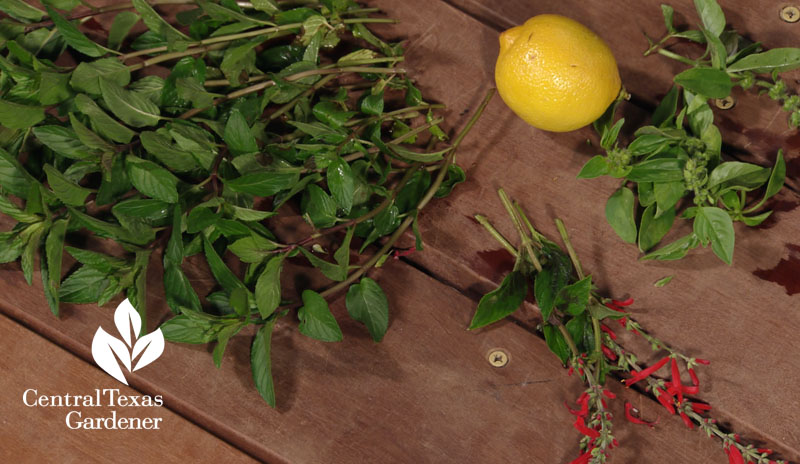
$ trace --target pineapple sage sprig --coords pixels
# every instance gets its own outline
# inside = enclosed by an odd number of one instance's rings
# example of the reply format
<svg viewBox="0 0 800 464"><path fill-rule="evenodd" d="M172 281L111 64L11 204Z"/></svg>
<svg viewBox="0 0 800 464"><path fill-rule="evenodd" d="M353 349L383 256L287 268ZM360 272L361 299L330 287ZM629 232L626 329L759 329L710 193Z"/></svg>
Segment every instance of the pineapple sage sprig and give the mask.
<svg viewBox="0 0 800 464"><path fill-rule="evenodd" d="M427 103L402 67L402 45L386 43L371 33L364 24L393 21L366 15L375 11L350 1L236 3L227 0L133 1L105 8L82 10L69 1L42 10L18 0L0 2L3 13L0 63L0 208L7 230L0 233L0 262L20 261L24 278L31 283L38 252L45 296L55 316L63 303L106 303L124 292L146 321L147 274L154 271L151 256L162 256L165 299L175 316L161 326L166 338L181 343L216 343L212 359L219 366L228 341L247 325L258 327L250 353L254 384L267 403L275 405L269 346L272 330L281 317L297 314L300 333L325 341L341 340L342 333L325 300L346 289L347 310L378 342L388 327L388 303L379 285L364 274L391 252L397 239L411 226L421 249L416 216L433 198L446 196L465 174L454 162L455 150L485 106L485 102L450 146L438 147L447 137L439 126L442 105ZM331 282L321 289L305 289L297 296L279 284L286 259L304 259ZM182 263L194 255L211 270L215 285L202 295L191 284ZM309 226L308 237L285 244L282 218L298 212ZM93 18L111 22L108 38L86 35L84 23ZM162 4L183 4L176 17L162 16L156 9ZM351 264L352 247L360 253L379 243L378 251ZM63 269L64 250L77 262L71 269ZM324 237L339 245L328 253L319 241ZM148 30L133 36L129 33L140 20ZM98 252L98 238L106 239L106 253ZM79 63L72 68L54 63Z"/></svg>
<svg viewBox="0 0 800 464"><path fill-rule="evenodd" d="M760 464L776 462L769 459L770 451L746 444L735 434L722 430L714 419L708 417L710 405L694 398L699 394L700 379L694 369L699 365L706 365L708 361L688 356L649 333L625 311L634 300L620 301L601 297L583 269L562 222L556 218L556 224L564 245L564 250L538 232L516 202L512 202L501 188L499 195L502 203L519 235L519 245L515 246L497 230L485 216L475 215L478 222L516 258L514 267L498 287L481 298L469 328L477 329L511 316L524 302L532 283L535 302L541 314L542 322L539 326L548 347L569 369L568 374L577 373L587 387L576 400L577 409L568 409L576 417L573 426L581 435L580 454L572 464L604 463L612 449L621 445L612 432L613 416L607 404L617 396L606 388L607 376L626 377L622 380L629 388L644 381L646 390L671 414L679 416L689 428L699 427L709 435L719 438L724 451L728 456L743 456L746 460ZM625 348L612 327L619 324L624 331L646 340L653 352L662 353L663 357L651 366L640 366L640 356ZM628 422L652 426L656 424L642 418L629 402L625 404L625 415ZM666 379L657 376L663 369L670 372ZM685 372L692 382L685 384L681 378Z"/></svg>
<svg viewBox="0 0 800 464"><path fill-rule="evenodd" d="M768 199L776 194L784 184L786 165L781 152L777 153L772 169L749 163L722 160L723 141L708 100L727 98L736 84L748 89L758 84L773 99L781 101L785 109L791 113L790 122L795 128L800 122L800 97L788 94L785 83L777 78L777 73L800 67L800 48L783 48L760 52L760 43L751 43L733 31L725 29L726 23L722 10L714 0L696 0L695 4L702 23L698 30L677 31L673 25L673 9L665 4L661 6L668 34L649 48L644 54L658 53L692 66L674 77L675 83L652 114L651 124L636 129L633 140L625 146L617 140L625 119L614 122L616 103L595 123L605 155L597 155L586 163L577 177L590 178L606 175L621 179L620 186L606 202L606 219L623 241L637 244L645 259L671 260L683 258L694 247L710 245L714 253L727 264L732 264L735 240L734 221L755 227L772 214L764 208ZM684 39L707 45L705 52L700 58L688 58L664 48L673 39ZM652 251L671 229L677 219L692 220L692 232ZM759 74L772 75L772 82L757 78Z"/></svg>

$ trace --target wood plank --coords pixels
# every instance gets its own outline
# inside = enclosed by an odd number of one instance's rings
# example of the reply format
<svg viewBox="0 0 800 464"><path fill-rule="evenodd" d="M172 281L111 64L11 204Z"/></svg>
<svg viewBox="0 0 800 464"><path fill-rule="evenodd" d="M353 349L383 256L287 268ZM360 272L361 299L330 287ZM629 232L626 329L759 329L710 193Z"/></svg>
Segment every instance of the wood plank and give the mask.
<svg viewBox="0 0 800 464"><path fill-rule="evenodd" d="M175 463L194 462L252 463L253 459L164 407L110 407L108 394L102 393L104 388L119 389L114 395L141 396L140 392L118 383L96 368L4 316L0 315L0 369L4 373L0 378L0 389L3 393L3 400L0 404L0 462L23 462L101 463L126 461ZM76 411L83 418L106 418L116 414L120 418L151 418L152 426L158 425L158 430L99 430L71 429L66 425L67 415ZM39 396L87 395L96 396L98 388L101 392L101 405L94 407L63 407L27 406L22 398L33 405ZM36 390L26 396L28 389Z"/></svg>
<svg viewBox="0 0 800 464"><path fill-rule="evenodd" d="M659 4L666 3L674 7L676 12L676 24L700 24L692 0L657 1L626 0L604 3L602 8L589 6L583 2L573 1L547 0L532 2L524 0L508 0L501 2L482 0L446 0L446 2L476 18L495 30L500 31L522 23L528 18L537 14L554 13L574 18L598 33L611 47L618 62L623 84L638 100L654 106L670 88L672 77L687 66L659 55L645 57L641 55L648 45L643 33L658 40L665 32ZM766 165L773 165L779 147L786 151L788 183L796 189L800 188L800 133L788 127L788 114L766 96L758 96L756 88L745 92L738 86L733 93L737 105L728 111L715 108L715 120L721 129L724 142L737 147L736 155L750 161ZM800 23L787 23L779 19L779 11L787 3L773 0L758 2L730 0L720 2L725 12L728 23L742 35L761 42L768 48L797 47L800 42ZM793 94L800 91L800 70L783 74ZM490 51L488 58L496 57L496 40L484 44ZM703 49L688 48L694 57L700 55ZM686 51L688 47L679 47L677 51Z"/></svg>
<svg viewBox="0 0 800 464"><path fill-rule="evenodd" d="M468 181L456 189L455 194L430 206L420 217L427 250L410 258L467 294L480 294L501 278L493 261L499 247L471 218L476 212L489 216L508 237L515 237L494 192L501 186L521 202L543 232L552 237L558 236L550 217L563 217L586 268L594 274L601 289L613 297L634 296L639 301L633 309L638 318L661 338L696 355L711 358L715 363L702 380L711 386L701 394L716 407L718 417L723 418L748 437L776 442L790 459L800 458L800 436L793 425L800 421L800 407L792 397L785 376L773 373L777 364L788 373L800 368L800 347L765 344L762 340L790 340L800 327L800 296L787 294L787 288L758 276L781 265L796 277L798 268L780 263L796 261L797 232L800 222L797 194L786 192L773 203L778 210L770 224L754 230L737 225L737 246L733 267L724 266L709 250L696 252L680 262L638 262L636 248L622 244L605 222L603 204L617 182L609 179L577 180L575 174L594 151L584 141L592 135L588 128L568 134L548 134L532 128L517 119L498 98L491 105L460 153L458 161L467 171ZM413 75L419 75L424 93L449 103L454 116L474 106L491 83L498 32L453 12L450 6L432 4L420 11L386 1L376 1L391 17L400 17L411 44L408 60ZM652 283L667 275L676 275L675 280L660 290ZM451 24L447 35L437 34L436 24ZM675 238L691 229L685 224L667 238ZM604 31L614 31L619 22L607 22ZM605 15L599 7L586 14ZM437 66L449 69L444 78ZM563 8L576 7L574 3L564 2ZM523 2L515 2L526 16ZM615 4L608 7L615 12L620 7Z"/></svg>
<svg viewBox="0 0 800 464"><path fill-rule="evenodd" d="M465 331L474 302L400 262L391 262L385 270L374 275L386 289L392 310L389 332L380 344L373 343L361 326L347 319L342 297L331 308L339 318L346 339L340 344L324 344L298 334L295 320L280 320L273 341L273 365L279 404L275 411L263 403L251 384L248 353L251 332L232 339L220 370L215 370L207 347L168 344L162 357L149 366L126 377L135 389L149 395L162 394L166 407L198 423L248 453L268 462L315 462L338 463L365 462L565 462L577 457L578 433L571 427L572 417L562 404L575 400L583 388L575 378L571 378L538 339L519 326L507 322L476 334ZM684 462L704 462L708 456L722 456L717 444L673 421L663 421L657 432L625 423L622 408L625 400L641 407L644 417L655 418L663 414L657 404L633 391L614 386L621 399L612 402L619 438L624 444L609 462L669 463L674 455ZM113 307L67 306L61 321L50 315L38 285L13 300L0 302L0 310L89 361L91 339L98 325L113 331ZM40 350L29 350L29 363L4 366L8 378L37 379L28 366L41 362ZM6 265L0 269L0 290L5 294L24 285L18 270ZM492 348L502 348L510 354L511 362L500 370L489 365L485 357ZM99 377L88 384L113 387L117 382L95 370ZM161 301L155 305L164 314L167 310Z"/></svg>

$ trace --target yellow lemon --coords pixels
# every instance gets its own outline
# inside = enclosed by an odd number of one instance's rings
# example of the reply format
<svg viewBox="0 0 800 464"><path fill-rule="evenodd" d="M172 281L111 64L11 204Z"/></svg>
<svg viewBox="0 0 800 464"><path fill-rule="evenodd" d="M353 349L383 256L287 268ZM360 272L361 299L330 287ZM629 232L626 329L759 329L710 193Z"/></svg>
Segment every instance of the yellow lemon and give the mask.
<svg viewBox="0 0 800 464"><path fill-rule="evenodd" d="M498 91L504 101L515 113L532 126L549 131L562 132L574 130L589 124L601 116L618 95L622 86L616 62L611 51L602 39L585 26L569 18L551 14L545 14L530 18L522 25L504 31L500 36L500 50L495 70L495 78Z"/></svg>

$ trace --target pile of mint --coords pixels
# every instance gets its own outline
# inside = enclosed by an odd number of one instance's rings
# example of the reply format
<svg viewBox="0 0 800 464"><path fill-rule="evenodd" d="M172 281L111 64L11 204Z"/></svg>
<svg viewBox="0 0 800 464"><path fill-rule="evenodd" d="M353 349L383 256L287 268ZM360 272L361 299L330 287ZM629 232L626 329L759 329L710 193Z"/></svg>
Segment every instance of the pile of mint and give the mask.
<svg viewBox="0 0 800 464"><path fill-rule="evenodd" d="M415 231L418 249L423 246L416 227L417 213L433 198L446 196L465 176L452 160L464 132L449 146L437 146L447 138L434 111L443 106L427 103L401 67L403 46L382 41L365 24L390 22L349 0L312 2L178 0L135 0L89 10L77 0L48 0L42 10L22 0L0 2L0 100L0 206L7 232L0 232L0 263L19 261L25 278L31 284L37 256L47 301L56 316L62 303L104 305L124 292L145 321L148 273L163 273L165 299L175 316L160 326L167 340L186 343L216 343L212 358L219 367L227 342L245 327L256 326L251 355L254 384L267 403L275 406L270 350L272 331L280 317L298 317L300 333L327 342L342 340L342 332L327 303L331 296L346 291L347 311L379 342L388 328L388 302L378 283L363 274L395 251L394 244L408 227ZM331 282L324 289L304 289L299 299L281 287L281 274L287 258L307 261ZM184 272L183 261L194 254L205 260L216 282L210 293L199 295ZM277 227L281 216L299 214L308 225L308 237L285 244ZM115 242L114 254L96 252L98 241ZM324 250L319 242L322 238L337 245ZM111 26L106 35L99 22Z"/></svg>

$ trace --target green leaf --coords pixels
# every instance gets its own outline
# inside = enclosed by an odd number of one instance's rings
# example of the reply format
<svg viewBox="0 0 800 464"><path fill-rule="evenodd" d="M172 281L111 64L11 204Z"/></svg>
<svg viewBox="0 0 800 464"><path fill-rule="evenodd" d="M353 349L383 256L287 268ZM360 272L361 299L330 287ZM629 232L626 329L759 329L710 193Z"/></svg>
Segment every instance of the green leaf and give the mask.
<svg viewBox="0 0 800 464"><path fill-rule="evenodd" d="M206 237L203 237L204 251L206 258L213 275L226 292L230 293L237 288L246 288L239 278L235 276L222 259L217 253L213 246Z"/></svg>
<svg viewBox="0 0 800 464"><path fill-rule="evenodd" d="M39 102L44 105L52 105L60 103L72 96L69 85L70 73L42 72L40 79Z"/></svg>
<svg viewBox="0 0 800 464"><path fill-rule="evenodd" d="M164 285L166 301L174 313L180 312L182 307L187 307L196 311L201 311L201 304L197 295L181 267L184 255L183 242L181 229L182 223L182 214L180 208L176 207L173 214L173 228L164 256Z"/></svg>
<svg viewBox="0 0 800 464"><path fill-rule="evenodd" d="M4 196L0 195L0 213L4 214L22 223L34 223L39 222L43 219L38 215L26 212L21 209Z"/></svg>
<svg viewBox="0 0 800 464"><path fill-rule="evenodd" d="M277 255L268 261L256 282L255 291L255 299L260 316L265 319L271 315L278 307L281 301L281 287L280 280L283 262L285 255Z"/></svg>
<svg viewBox="0 0 800 464"><path fill-rule="evenodd" d="M138 245L143 245L148 243L153 239L155 234L152 229L147 229L147 233L135 233L117 225L102 221L68 206L71 216L82 224L88 229L102 236Z"/></svg>
<svg viewBox="0 0 800 464"><path fill-rule="evenodd" d="M216 3L205 0L196 0L198 4L211 18L222 21L233 21L248 22L256 24L269 25L275 25L273 23L256 19L250 15L246 15L240 12Z"/></svg>
<svg viewBox="0 0 800 464"><path fill-rule="evenodd" d="M102 109L91 98L84 94L79 94L75 97L74 101L79 111L89 117L93 130L113 141L120 143L130 143L132 139L136 134L135 132L121 124L110 116Z"/></svg>
<svg viewBox="0 0 800 464"><path fill-rule="evenodd" d="M437 190L434 196L436 198L441 198L445 197L451 193L455 186L466 181L466 174L460 166L454 164L450 164L447 170L447 174L445 179Z"/></svg>
<svg viewBox="0 0 800 464"><path fill-rule="evenodd" d="M238 109L234 109L230 114L226 124L223 138L228 147L230 152L235 156L258 152L259 150L256 141L246 120L242 114Z"/></svg>
<svg viewBox="0 0 800 464"><path fill-rule="evenodd" d="M163 220L170 216L171 208L170 204L160 200L150 199L132 199L119 202L113 206L112 211L115 216L126 216L132 218L136 218L143 219L149 222L158 222Z"/></svg>
<svg viewBox="0 0 800 464"><path fill-rule="evenodd" d="M693 227L694 233L700 241L704 245L710 242L712 249L717 256L726 263L731 265L733 254L735 238L735 233L732 221L727 212L717 207L702 207L698 209L698 213L694 220Z"/></svg>
<svg viewBox="0 0 800 464"><path fill-rule="evenodd" d="M214 99L223 95L219 94L213 93L207 91L203 84L195 78L190 77L188 78L178 78L175 80L175 84L178 97L184 100L191 102L194 108L206 108L213 105Z"/></svg>
<svg viewBox="0 0 800 464"><path fill-rule="evenodd" d="M70 81L70 85L77 91L97 95L101 94L100 79L108 79L123 87L130 83L131 75L129 69L116 58L103 58L89 62L80 62L73 72Z"/></svg>
<svg viewBox="0 0 800 464"><path fill-rule="evenodd" d="M670 33L674 32L675 30L673 22L674 11L672 7L668 5L662 4L661 7L664 20L667 31Z"/></svg>
<svg viewBox="0 0 800 464"><path fill-rule="evenodd" d="M748 226L753 227L759 225L771 215L773 211L767 211L755 216L742 216L740 220Z"/></svg>
<svg viewBox="0 0 800 464"><path fill-rule="evenodd" d="M74 132L82 144L91 149L103 153L112 153L115 151L114 146L98 135L86 127L74 113L69 113L69 117L72 128Z"/></svg>
<svg viewBox="0 0 800 464"><path fill-rule="evenodd" d="M228 301L229 305L239 317L245 317L250 313L249 306L248 290L242 287L233 290L230 294Z"/></svg>
<svg viewBox="0 0 800 464"><path fill-rule="evenodd" d="M526 277L521 271L513 271L504 278L499 287L483 296L480 301L469 327L470 330L483 327L498 321L508 316L517 310L523 302L527 292L528 286Z"/></svg>
<svg viewBox="0 0 800 464"><path fill-rule="evenodd" d="M634 165L630 172L627 174L626 178L635 182L666 182L683 180L683 168L685 161L673 158L657 158L644 161Z"/></svg>
<svg viewBox="0 0 800 464"><path fill-rule="evenodd" d="M568 314L575 316L579 315L585 311L591 295L592 283L591 276L587 276L582 279L561 289L557 297L556 306L565 306L564 311Z"/></svg>
<svg viewBox="0 0 800 464"><path fill-rule="evenodd" d="M0 124L8 129L27 129L43 121L45 117L44 107L40 106L29 106L0 99Z"/></svg>
<svg viewBox="0 0 800 464"><path fill-rule="evenodd" d="M21 0L4 0L0 2L0 10L9 15L17 19L28 22L37 22L41 20L45 13L45 12Z"/></svg>
<svg viewBox="0 0 800 464"><path fill-rule="evenodd" d="M255 67L256 60L255 47L259 46L265 39L265 37L257 37L245 43L237 46L226 49L223 59L220 65L220 69L232 86L238 86L243 84L243 74L248 74L254 70L258 70Z"/></svg>
<svg viewBox="0 0 800 464"><path fill-rule="evenodd" d="M233 212L233 216L234 218L244 222L254 222L261 221L265 219L276 215L276 212L255 210L241 207L233 205L230 206Z"/></svg>
<svg viewBox="0 0 800 464"><path fill-rule="evenodd" d="M372 338L376 342L380 342L388 329L389 315L388 301L386 296L379 285L373 280L364 276L358 284L353 284L348 291L346 297L346 305L348 312L353 319L365 324Z"/></svg>
<svg viewBox="0 0 800 464"><path fill-rule="evenodd" d="M201 344L209 343L217 338L219 331L225 326L213 325L208 321L190 318L182 314L164 322L160 327L165 339L169 341L178 343Z"/></svg>
<svg viewBox="0 0 800 464"><path fill-rule="evenodd" d="M66 278L61 284L58 293L61 302L72 303L85 304L97 302L110 283L110 281L106 273L98 269L87 266L83 266Z"/></svg>
<svg viewBox="0 0 800 464"><path fill-rule="evenodd" d="M271 251L278 247L275 243L257 234L250 234L249 236L238 239L227 248L236 255L242 262L249 263L259 263L266 257L272 254Z"/></svg>
<svg viewBox="0 0 800 464"><path fill-rule="evenodd" d="M732 161L719 164L710 174L707 185L710 190L716 187L724 188L731 187L742 187L748 190L758 188L768 181L770 174L770 169L753 164L741 162Z"/></svg>
<svg viewBox="0 0 800 464"><path fill-rule="evenodd" d="M255 9L265 12L271 15L280 12L280 8L275 2L274 0L253 0L251 3Z"/></svg>
<svg viewBox="0 0 800 464"><path fill-rule="evenodd" d="M655 282L654 285L657 288L661 288L667 285L674 277L673 275L669 275L669 276L664 277Z"/></svg>
<svg viewBox="0 0 800 464"><path fill-rule="evenodd" d="M386 144L392 153L399 157L407 160L428 163L438 161L442 159L444 154L448 153L451 149L451 147L435 152L421 153L408 149L401 145L393 143Z"/></svg>
<svg viewBox="0 0 800 464"><path fill-rule="evenodd" d="M232 180L223 180L226 187L232 191L248 193L254 195L265 197L271 196L281 191L289 189L299 180L299 170L288 170L286 171L260 171L247 174Z"/></svg>
<svg viewBox="0 0 800 464"><path fill-rule="evenodd" d="M361 112L368 115L372 115L379 116L383 113L384 105L384 92L380 91L379 93L375 94L370 93L361 99L360 107Z"/></svg>
<svg viewBox="0 0 800 464"><path fill-rule="evenodd" d="M83 206L87 196L91 193L91 190L79 186L68 179L59 171L47 163L44 168L50 187L53 191L58 199L67 205L74 206Z"/></svg>
<svg viewBox="0 0 800 464"><path fill-rule="evenodd" d="M130 126L137 127L152 126L157 124L161 118L159 107L151 101L135 93L126 90L115 82L101 77L100 82L100 87L103 99L107 107L121 120Z"/></svg>
<svg viewBox="0 0 800 464"><path fill-rule="evenodd" d="M633 192L626 187L622 187L608 198L605 209L607 221L618 235L625 241L629 243L635 243L637 235L637 229L634 215L635 211L635 200Z"/></svg>
<svg viewBox="0 0 800 464"><path fill-rule="evenodd" d="M783 155L782 150L779 150L775 164L773 167L767 186L764 199L768 199L778 193L784 184L786 171L786 164Z"/></svg>
<svg viewBox="0 0 800 464"><path fill-rule="evenodd" d="M216 223L220 218L220 213L213 210L211 207L197 206L191 210L188 216L186 229L188 233L192 234L197 233Z"/></svg>
<svg viewBox="0 0 800 464"><path fill-rule="evenodd" d="M607 159L601 155L597 155L586 162L577 176L577 178L589 179L608 174L609 169Z"/></svg>
<svg viewBox="0 0 800 464"><path fill-rule="evenodd" d="M17 160L17 159L2 148L0 148L0 186L11 194L20 198L25 198L33 180L24 168Z"/></svg>
<svg viewBox="0 0 800 464"><path fill-rule="evenodd" d="M556 304L557 297L562 289L568 284L571 272L571 265L563 260L567 259L562 253L548 260L548 265L536 274L534 284L534 294L536 302L540 309L543 320L548 321Z"/></svg>
<svg viewBox="0 0 800 464"><path fill-rule="evenodd" d="M42 235L46 232L44 223L36 223L28 226L20 235L27 236L21 256L21 266L24 277L29 286L32 284L34 261L35 255L40 246Z"/></svg>
<svg viewBox="0 0 800 464"><path fill-rule="evenodd" d="M55 316L59 316L59 306L58 291L61 281L62 263L65 235L68 223L68 219L59 219L53 223L48 233L45 243L45 252L46 258L43 262L45 265L48 277L44 283L51 296L48 300L51 310Z"/></svg>
<svg viewBox="0 0 800 464"><path fill-rule="evenodd" d="M18 235L5 238L0 238L0 263L7 263L15 261L19 258L23 251L25 243Z"/></svg>
<svg viewBox="0 0 800 464"><path fill-rule="evenodd" d="M673 208L681 198L685 195L686 191L685 184L681 181L675 181L671 182L659 182L654 184L653 188L657 209L655 212L655 217L660 217L663 213L663 212Z"/></svg>
<svg viewBox="0 0 800 464"><path fill-rule="evenodd" d="M197 168L198 166L194 157L191 153L185 151L178 148L166 137L157 132L151 131L145 131L140 134L140 138L142 145L148 153L160 161L172 170L178 172L187 172Z"/></svg>
<svg viewBox="0 0 800 464"><path fill-rule="evenodd" d="M316 228L326 228L332 226L336 221L336 203L322 188L315 184L310 184L306 190L307 195L304 195L301 207L305 214L307 214Z"/></svg>
<svg viewBox="0 0 800 464"><path fill-rule="evenodd" d="M680 92L680 88L676 86L672 86L670 90L662 100L653 113L652 120L652 124L657 127L662 127L674 117L676 111ZM666 5L662 5L663 9Z"/></svg>
<svg viewBox="0 0 800 464"><path fill-rule="evenodd" d="M339 264L334 264L326 261L314 255L312 251L310 251L303 247L299 247L300 252L309 260L313 266L321 271L325 276L334 281L342 281L346 279L348 270L347 266L343 266Z"/></svg>
<svg viewBox="0 0 800 464"><path fill-rule="evenodd" d="M721 70L725 70L727 62L727 50L725 44L721 41L719 37L713 34L705 28L701 30L706 40L708 49L711 55L711 62L713 67Z"/></svg>
<svg viewBox="0 0 800 464"><path fill-rule="evenodd" d="M666 234L671 228L675 218L675 212L674 208L670 208L664 211L660 216L656 217L656 206L650 205L645 210L642 216L638 237L638 247L642 252L646 252L657 244Z"/></svg>
<svg viewBox="0 0 800 464"><path fill-rule="evenodd" d="M191 39L173 27L144 0L132 0L132 4L142 17L142 20L149 30L158 35L167 39L169 45L170 51L182 51L186 48Z"/></svg>
<svg viewBox="0 0 800 464"><path fill-rule="evenodd" d="M86 37L75 25L68 21L49 5L44 5L50 18L67 44L76 50L88 56L97 58L105 54L106 50Z"/></svg>
<svg viewBox="0 0 800 464"><path fill-rule="evenodd" d="M695 6L705 28L715 36L719 36L724 30L726 23L725 17L723 12L716 0L694 0Z"/></svg>
<svg viewBox="0 0 800 464"><path fill-rule="evenodd" d="M589 306L589 312L593 318L600 320L607 319L620 319L627 316L628 313L616 311L609 308L604 305L596 305L598 304Z"/></svg>
<svg viewBox="0 0 800 464"><path fill-rule="evenodd" d="M212 353L212 358L215 365L218 369L221 367L222 358L226 347L230 338L231 338L243 328L244 324L239 324L235 325L230 325L220 330L217 336L217 343ZM246 297L246 293L242 294Z"/></svg>
<svg viewBox="0 0 800 464"><path fill-rule="evenodd" d="M312 290L303 290L302 297L303 305L298 311L298 315L300 322L298 329L302 334L321 341L328 342L337 342L343 340L343 335L339 326L335 318L329 309L327 301L318 293Z"/></svg>
<svg viewBox="0 0 800 464"><path fill-rule="evenodd" d="M546 343L549 349L561 360L562 364L566 364L567 360L570 358L571 352L569 347L561 332L556 328L553 325L545 323L542 328Z"/></svg>
<svg viewBox="0 0 800 464"><path fill-rule="evenodd" d="M355 177L349 164L339 156L328 166L327 173L327 183L333 197L337 204L343 211L345 215L349 213L353 205L353 197L355 189Z"/></svg>
<svg viewBox="0 0 800 464"><path fill-rule="evenodd" d="M128 262L122 259L116 258L100 253L82 249L66 246L66 251L77 261L85 266L94 268L99 270L106 274L111 274L118 270L122 269L128 266Z"/></svg>
<svg viewBox="0 0 800 464"><path fill-rule="evenodd" d="M728 66L728 72L737 72L750 71L756 73L769 73L775 71L780 73L800 67L800 48L775 48L765 52L748 55Z"/></svg>
<svg viewBox="0 0 800 464"><path fill-rule="evenodd" d="M139 21L140 17L138 14L130 11L121 11L115 16L109 31L107 45L111 50L119 50L124 40L135 24Z"/></svg>
<svg viewBox="0 0 800 464"><path fill-rule="evenodd" d="M315 118L324 124L336 127L343 127L348 120L356 114L355 112L343 110L341 106L333 102L323 101L314 105L312 112Z"/></svg>
<svg viewBox="0 0 800 464"><path fill-rule="evenodd" d="M674 77L674 82L679 85L692 92L698 94L711 98L724 98L729 96L734 84L727 72L717 69L695 67L682 72Z"/></svg>
<svg viewBox="0 0 800 464"><path fill-rule="evenodd" d="M607 150L611 149L617 140L619 132L624 124L625 120L623 117L607 130L604 131L601 138L600 146Z"/></svg>
<svg viewBox="0 0 800 464"><path fill-rule="evenodd" d="M55 152L63 156L73 159L83 159L90 158L89 148L80 141L74 131L68 127L52 125L43 125L34 127L32 131L35 137L43 144Z"/></svg>
<svg viewBox="0 0 800 464"><path fill-rule="evenodd" d="M270 406L274 408L276 403L274 389L274 384L272 376L271 361L271 338L275 323L274 319L261 327L254 338L251 348L251 367L253 379L257 390L261 396Z"/></svg>
<svg viewBox="0 0 800 464"><path fill-rule="evenodd" d="M179 200L177 188L178 179L172 173L152 162L131 155L126 158L127 171L131 182L140 192L155 199L164 201L168 203L175 203Z"/></svg>

